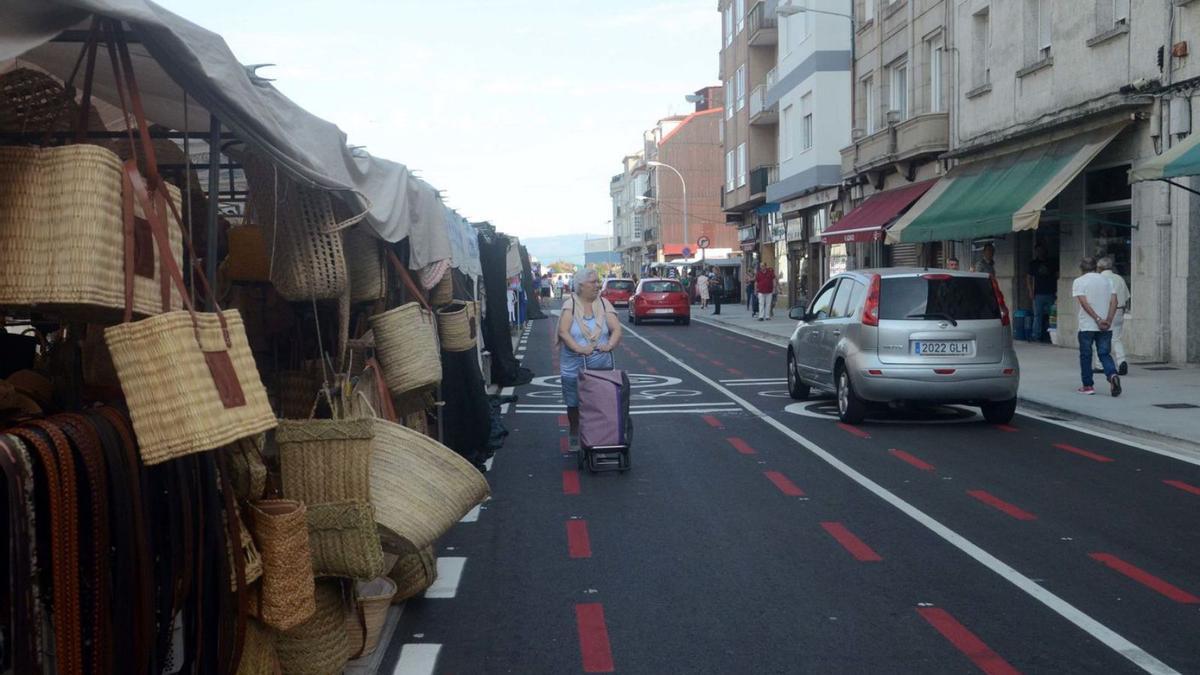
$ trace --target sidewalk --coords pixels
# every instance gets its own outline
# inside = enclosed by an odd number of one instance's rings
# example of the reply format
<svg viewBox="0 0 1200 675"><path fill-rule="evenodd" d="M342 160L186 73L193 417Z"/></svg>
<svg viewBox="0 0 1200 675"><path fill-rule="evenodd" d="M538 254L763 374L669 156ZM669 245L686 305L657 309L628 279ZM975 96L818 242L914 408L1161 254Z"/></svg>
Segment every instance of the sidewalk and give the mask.
<svg viewBox="0 0 1200 675"><path fill-rule="evenodd" d="M1077 350L1017 341L1016 348L1021 367L1021 382L1018 396L1023 409L1046 416L1055 421L1070 421L1084 428L1109 430L1155 441L1200 455L1200 367L1193 366L1130 362L1128 375L1122 378L1124 393L1117 399L1110 398L1103 375L1096 375L1097 395L1091 396L1076 395L1075 389L1080 386ZM711 309L703 311L693 306L692 320L733 329L782 346L786 345L796 323L786 317L786 310L777 309L774 319L760 322L753 318L744 305L723 305L721 316L712 316Z"/></svg>

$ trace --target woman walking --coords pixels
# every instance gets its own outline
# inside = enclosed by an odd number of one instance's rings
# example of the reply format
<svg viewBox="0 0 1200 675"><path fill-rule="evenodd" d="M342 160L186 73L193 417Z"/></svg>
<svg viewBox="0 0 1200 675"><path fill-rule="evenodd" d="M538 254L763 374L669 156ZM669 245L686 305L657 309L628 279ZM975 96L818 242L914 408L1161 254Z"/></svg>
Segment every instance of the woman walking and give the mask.
<svg viewBox="0 0 1200 675"><path fill-rule="evenodd" d="M709 283L710 285L710 279L706 274L702 273L696 278L695 285L699 297L701 309L706 309L708 305L710 294Z"/></svg>
<svg viewBox="0 0 1200 675"><path fill-rule="evenodd" d="M611 352L619 343L622 333L621 323L611 303L599 297L600 282L595 269L581 270L575 277L575 291L563 304L556 336L561 345L560 362L560 377L563 399L566 406L570 429L570 441L572 448L578 448L579 417L578 378L581 369L613 369L614 362Z"/></svg>

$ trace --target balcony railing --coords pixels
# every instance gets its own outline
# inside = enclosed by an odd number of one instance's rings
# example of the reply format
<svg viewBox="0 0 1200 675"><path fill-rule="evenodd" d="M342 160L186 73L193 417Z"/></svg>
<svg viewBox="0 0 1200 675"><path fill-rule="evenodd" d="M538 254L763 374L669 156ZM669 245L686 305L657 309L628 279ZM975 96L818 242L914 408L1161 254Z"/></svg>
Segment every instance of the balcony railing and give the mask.
<svg viewBox="0 0 1200 675"><path fill-rule="evenodd" d="M947 113L925 113L887 126L871 135L863 137L841 150L842 176L848 178L858 173L881 169L898 162L908 162L919 158L935 156L944 152L949 148L949 126Z"/></svg>
<svg viewBox="0 0 1200 675"><path fill-rule="evenodd" d="M766 85L758 85L751 90L749 105L749 124L754 125L773 125L778 123L778 101L774 102L770 106L765 105Z"/></svg>
<svg viewBox="0 0 1200 675"><path fill-rule="evenodd" d="M756 168L751 171L749 175L750 195L755 195L765 193L768 185L778 181L778 165L765 165Z"/></svg>
<svg viewBox="0 0 1200 675"><path fill-rule="evenodd" d="M768 12L768 0L762 0L754 5L750 10L747 17L749 39L748 44L752 46L772 46L778 43L777 29L777 20L773 5Z"/></svg>
<svg viewBox="0 0 1200 675"><path fill-rule="evenodd" d="M777 79L777 68L772 68L766 73L765 80L765 85L767 89L773 88L776 83Z"/></svg>

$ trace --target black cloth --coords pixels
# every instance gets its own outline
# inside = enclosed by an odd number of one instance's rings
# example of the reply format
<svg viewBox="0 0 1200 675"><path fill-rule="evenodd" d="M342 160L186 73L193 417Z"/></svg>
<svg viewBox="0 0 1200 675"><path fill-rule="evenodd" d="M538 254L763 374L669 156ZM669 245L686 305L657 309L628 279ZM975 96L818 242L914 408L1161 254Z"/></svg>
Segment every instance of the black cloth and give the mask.
<svg viewBox="0 0 1200 675"><path fill-rule="evenodd" d="M513 351L508 319L506 263L509 240L507 236L481 230L479 236L480 263L482 268L486 299L484 319L481 324L485 347L491 354L492 382L501 386L511 386L519 384L524 375Z"/></svg>
<svg viewBox="0 0 1200 675"><path fill-rule="evenodd" d="M519 246L519 253L522 266L521 283L527 299L526 308L526 319L531 320L546 319L547 315L542 312L538 299L539 295L536 289L535 281L531 271L531 264L526 246Z"/></svg>
<svg viewBox="0 0 1200 675"><path fill-rule="evenodd" d="M481 466L490 454L488 448L491 425L491 410L475 350L459 352L442 352L442 397L446 405L442 406L443 423L442 429L443 437L442 442L476 466Z"/></svg>
<svg viewBox="0 0 1200 675"><path fill-rule="evenodd" d="M1034 259L1030 261L1029 270L1029 274L1034 278L1034 291L1035 295L1055 295L1057 291L1058 270L1051 261Z"/></svg>

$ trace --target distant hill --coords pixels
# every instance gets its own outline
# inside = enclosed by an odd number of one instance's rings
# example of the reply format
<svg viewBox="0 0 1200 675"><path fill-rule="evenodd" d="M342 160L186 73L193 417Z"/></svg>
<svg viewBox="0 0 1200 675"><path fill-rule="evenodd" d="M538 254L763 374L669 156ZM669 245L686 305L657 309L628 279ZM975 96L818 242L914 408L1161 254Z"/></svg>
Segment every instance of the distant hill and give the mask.
<svg viewBox="0 0 1200 675"><path fill-rule="evenodd" d="M530 255L547 264L556 261L561 260L580 265L584 264L584 247L585 235L581 233L548 237L522 238L521 242L527 249ZM588 234L585 238L601 238L608 235L598 234Z"/></svg>

